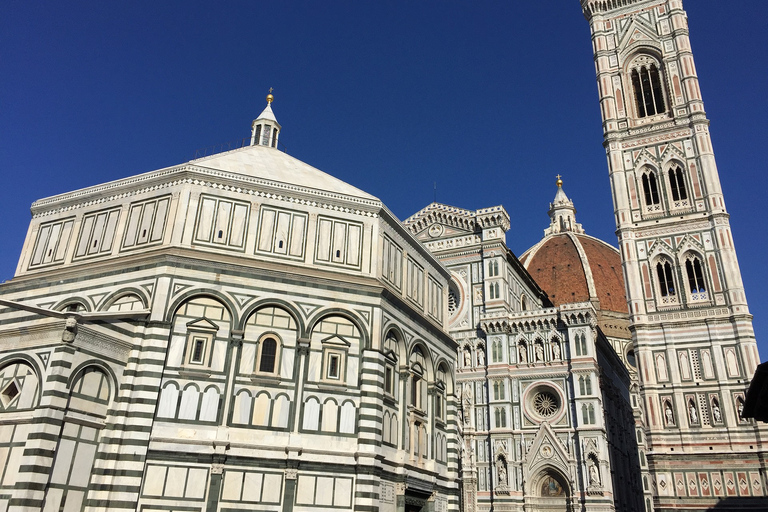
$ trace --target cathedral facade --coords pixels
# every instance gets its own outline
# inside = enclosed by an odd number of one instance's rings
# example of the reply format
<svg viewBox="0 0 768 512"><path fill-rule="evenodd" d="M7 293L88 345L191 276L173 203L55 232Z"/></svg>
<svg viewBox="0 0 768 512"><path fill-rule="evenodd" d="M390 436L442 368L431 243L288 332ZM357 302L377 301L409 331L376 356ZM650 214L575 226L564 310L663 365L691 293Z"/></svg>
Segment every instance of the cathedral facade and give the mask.
<svg viewBox="0 0 768 512"><path fill-rule="evenodd" d="M517 258L507 246L510 217L502 205L473 211L434 202L401 223L379 199L281 152L271 94L246 146L164 169L36 201L14 279L0 286L0 511L344 512L492 512L666 512L674 510L765 510L767 430L741 417L746 386L759 359L700 93L681 0L580 0L591 31L620 249L587 235L559 178L543 239Z"/></svg>

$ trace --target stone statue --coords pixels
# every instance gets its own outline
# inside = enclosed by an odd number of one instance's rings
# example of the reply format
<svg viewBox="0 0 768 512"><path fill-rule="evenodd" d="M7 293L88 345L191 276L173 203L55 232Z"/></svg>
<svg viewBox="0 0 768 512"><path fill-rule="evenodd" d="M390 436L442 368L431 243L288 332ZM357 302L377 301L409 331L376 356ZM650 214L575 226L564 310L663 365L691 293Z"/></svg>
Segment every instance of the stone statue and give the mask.
<svg viewBox="0 0 768 512"><path fill-rule="evenodd" d="M721 411L717 402L715 401L712 406L712 412L715 422L719 423L722 422L722 416Z"/></svg>
<svg viewBox="0 0 768 512"><path fill-rule="evenodd" d="M544 357L544 351L543 346L539 343L538 342L535 346L535 353L536 361L543 361Z"/></svg>
<svg viewBox="0 0 768 512"><path fill-rule="evenodd" d="M666 424L669 425L675 425L673 413L671 406L669 402L665 402L665 412Z"/></svg>
<svg viewBox="0 0 768 512"><path fill-rule="evenodd" d="M467 405L471 405L473 402L473 397L472 384L470 383L466 383L464 387L464 400Z"/></svg>
<svg viewBox="0 0 768 512"><path fill-rule="evenodd" d="M596 464L593 460L589 466L589 484L594 486L600 485L600 481L599 472Z"/></svg>
<svg viewBox="0 0 768 512"><path fill-rule="evenodd" d="M527 361L527 353L526 348L522 343L519 347L519 359L521 363L526 363Z"/></svg>
<svg viewBox="0 0 768 512"><path fill-rule="evenodd" d="M558 362L561 358L561 352L559 343L555 342L554 342L552 346L553 360L558 360Z"/></svg>
<svg viewBox="0 0 768 512"><path fill-rule="evenodd" d="M480 346L477 351L477 358L478 366L485 366L485 362L484 349Z"/></svg>
<svg viewBox="0 0 768 512"><path fill-rule="evenodd" d="M693 402L689 402L689 414L691 423L698 423L698 415L695 406Z"/></svg>
<svg viewBox="0 0 768 512"><path fill-rule="evenodd" d="M497 459L496 467L498 478L499 485L504 487L507 483L507 474L506 465L502 457Z"/></svg>
<svg viewBox="0 0 768 512"><path fill-rule="evenodd" d="M464 352L464 366L468 368L472 366L471 359L471 354L469 350L470 349L465 349Z"/></svg>

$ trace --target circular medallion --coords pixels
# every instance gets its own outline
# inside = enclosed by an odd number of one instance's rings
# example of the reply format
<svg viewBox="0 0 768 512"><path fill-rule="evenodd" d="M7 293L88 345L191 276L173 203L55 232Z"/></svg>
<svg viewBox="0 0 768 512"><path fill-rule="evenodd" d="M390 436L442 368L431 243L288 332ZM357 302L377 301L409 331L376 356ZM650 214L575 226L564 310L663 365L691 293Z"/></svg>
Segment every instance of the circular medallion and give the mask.
<svg viewBox="0 0 768 512"><path fill-rule="evenodd" d="M429 235L434 238L441 236L443 234L444 230L443 226L439 224L433 224L429 229Z"/></svg>

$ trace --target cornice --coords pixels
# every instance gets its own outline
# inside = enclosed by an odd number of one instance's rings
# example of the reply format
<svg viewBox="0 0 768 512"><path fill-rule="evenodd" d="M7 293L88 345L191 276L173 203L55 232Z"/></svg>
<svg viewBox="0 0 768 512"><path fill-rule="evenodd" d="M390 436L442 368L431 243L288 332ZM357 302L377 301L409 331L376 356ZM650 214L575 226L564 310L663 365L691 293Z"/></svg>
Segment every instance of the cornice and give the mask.
<svg viewBox="0 0 768 512"><path fill-rule="evenodd" d="M34 218L42 217L140 195L148 192L165 190L175 186L193 185L256 196L296 204L300 204L369 217L377 217L383 205L380 201L367 199L305 187L277 182L230 172L191 165L182 165L106 183L35 201L31 208Z"/></svg>

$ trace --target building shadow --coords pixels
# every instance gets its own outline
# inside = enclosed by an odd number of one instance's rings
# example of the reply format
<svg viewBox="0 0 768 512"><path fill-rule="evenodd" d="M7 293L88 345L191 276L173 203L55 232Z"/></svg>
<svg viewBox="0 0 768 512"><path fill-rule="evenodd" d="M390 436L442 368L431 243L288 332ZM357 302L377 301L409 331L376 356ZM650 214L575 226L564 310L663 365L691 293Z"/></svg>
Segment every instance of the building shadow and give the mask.
<svg viewBox="0 0 768 512"><path fill-rule="evenodd" d="M717 505L706 510L716 512L742 512L746 511L763 512L768 511L768 497L731 497L720 500Z"/></svg>

